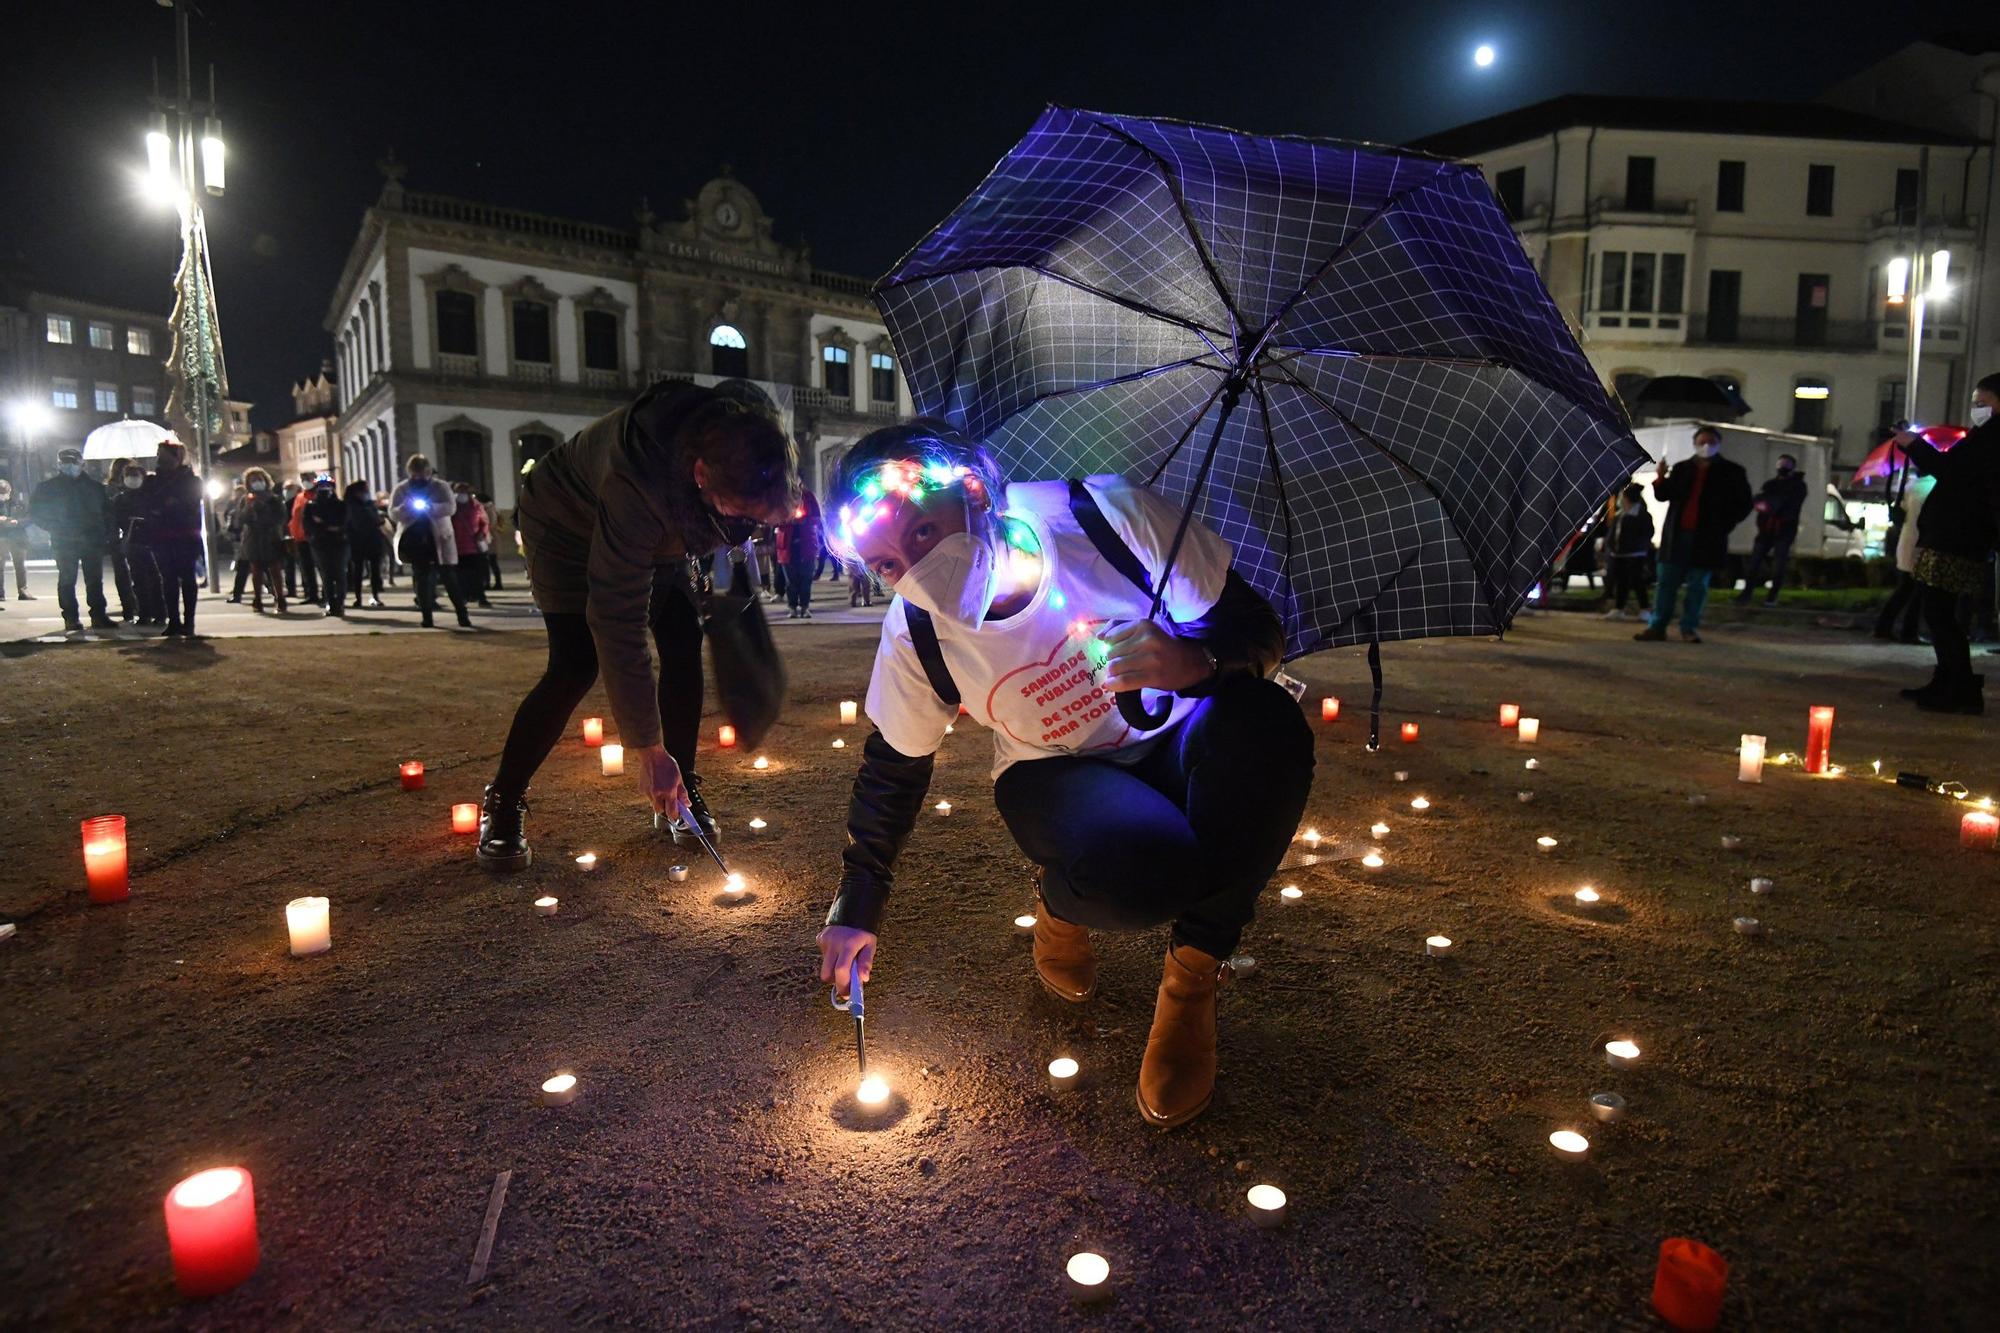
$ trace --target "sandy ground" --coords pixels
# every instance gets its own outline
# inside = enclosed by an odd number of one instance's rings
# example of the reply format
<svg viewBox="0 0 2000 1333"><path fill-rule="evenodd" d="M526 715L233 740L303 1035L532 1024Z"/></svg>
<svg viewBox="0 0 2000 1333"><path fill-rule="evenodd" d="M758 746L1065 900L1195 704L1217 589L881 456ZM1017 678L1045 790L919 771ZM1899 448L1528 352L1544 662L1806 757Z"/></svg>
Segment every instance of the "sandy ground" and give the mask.
<svg viewBox="0 0 2000 1333"><path fill-rule="evenodd" d="M1322 728L1312 820L1331 855L1283 875L1304 897L1267 906L1243 946L1260 964L1222 999L1222 1078L1213 1110L1182 1131L1152 1131L1132 1105L1162 936L1101 938L1102 995L1078 1011L1042 997L1009 919L1030 902L1025 866L991 808L986 735L967 725L948 741L935 790L957 807L912 840L869 997L872 1054L899 1092L886 1125L851 1125L852 1033L810 974L860 731L837 727L835 701L862 691L873 632L834 624L787 636L796 698L758 773L743 753L706 754L711 793L755 898L721 906L718 874L655 840L636 794L574 740L553 755L535 795L536 866L514 878L482 874L446 822L450 802L475 799L541 646L527 633L21 647L0 659L0 807L9 812L0 913L20 929L0 950L0 1324L25 1327L403 1328L448 1326L945 1327L1642 1327L1660 1238L1693 1234L1729 1257L1731 1327L1974 1327L1996 1300L1996 857L1960 852L1950 802L1864 779L1734 781L1738 732L1800 750L1808 703L1837 705L1836 759L1998 787L1990 720L1924 718L1893 698L1924 655L1824 633L1720 631L1704 646L1630 644L1630 626L1542 616L1508 639L1390 646L1389 721L1420 720L1421 741L1365 753L1365 672L1356 653L1323 654L1297 670L1347 700L1342 722ZM191 1306L174 1295L159 1203L175 1179L222 1162L254 1172L264 1265L236 1292ZM94 909L80 892L76 819L111 809L131 819L134 898ZM306 892L331 896L335 949L313 960L286 956L282 904ZM1109 1256L1119 1290L1101 1314L1070 1311L1061 1265L1079 1247ZM514 1173L486 1279L466 1282L495 1172ZM1287 1227L1253 1230L1242 1195L1256 1181L1291 1193ZM1493 725L1500 699L1545 720L1532 752ZM1052 1096L1040 1070L1057 1053L1080 1059L1086 1086ZM1570 1126L1595 1140L1588 1164L1556 1162L1545 1137ZM539 1106L538 1084L559 1069L582 1080L575 1105ZM1376 818L1392 825L1378 872L1348 856ZM1585 1099L1608 1088L1631 1102L1625 1123L1594 1126ZM1641 1042L1641 1066L1613 1073L1597 1054L1611 1035ZM426 791L399 792L393 763L415 755L430 768ZM1455 959L1426 960L1421 941L1436 930L1461 941ZM1585 881L1608 899L1595 917L1565 905ZM1747 913L1769 927L1756 941L1731 930Z"/></svg>

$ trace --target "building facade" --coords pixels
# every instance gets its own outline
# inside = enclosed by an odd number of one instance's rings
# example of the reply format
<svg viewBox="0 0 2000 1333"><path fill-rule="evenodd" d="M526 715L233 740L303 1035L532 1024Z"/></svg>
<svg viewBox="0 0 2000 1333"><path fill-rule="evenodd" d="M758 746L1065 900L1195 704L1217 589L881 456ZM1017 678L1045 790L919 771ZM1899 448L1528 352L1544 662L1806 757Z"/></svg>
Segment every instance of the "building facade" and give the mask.
<svg viewBox="0 0 2000 1333"><path fill-rule="evenodd" d="M79 447L95 427L127 417L164 422L170 386L165 363L171 341L166 317L22 287L0 290L0 405L4 405L5 449L0 451L0 472L24 488L53 472L56 452L65 447Z"/></svg>
<svg viewBox="0 0 2000 1333"><path fill-rule="evenodd" d="M293 402L293 420L275 431L280 481L294 479L306 472L338 474L336 393L329 362L316 377L295 384L291 391Z"/></svg>
<svg viewBox="0 0 2000 1333"><path fill-rule="evenodd" d="M1746 424L1831 438L1839 463L1858 464L1885 425L1909 415L1928 421L1963 420L1973 380L1995 367L1986 292L1996 267L1985 217L1994 145L1957 129L1902 123L1831 105L1567 96L1425 138L1416 147L1478 161L1604 382L1627 400L1652 376L1689 375L1726 383L1751 405ZM1944 294L1926 305L1916 405L1908 403L1910 303L1891 292L1894 261L1949 252Z"/></svg>
<svg viewBox="0 0 2000 1333"><path fill-rule="evenodd" d="M705 184L676 223L641 209L631 231L407 190L393 165L384 190L363 221L325 322L336 346L334 446L342 479L366 478L377 490L394 481L409 455L424 453L447 478L466 480L511 510L522 466L662 376L708 383L727 377L751 378L771 394L801 450L802 471L815 486L848 445L868 430L908 415L908 395L886 333L861 280L813 270L804 249L780 245L753 193L727 173Z"/></svg>

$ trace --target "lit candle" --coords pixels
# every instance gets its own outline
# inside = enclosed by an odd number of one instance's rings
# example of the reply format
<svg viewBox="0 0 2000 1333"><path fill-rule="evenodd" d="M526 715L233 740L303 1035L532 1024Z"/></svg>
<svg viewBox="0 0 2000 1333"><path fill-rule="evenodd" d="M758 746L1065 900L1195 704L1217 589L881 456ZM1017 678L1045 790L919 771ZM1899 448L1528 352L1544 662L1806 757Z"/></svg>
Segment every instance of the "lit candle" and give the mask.
<svg viewBox="0 0 2000 1333"><path fill-rule="evenodd" d="M945 731L946 734L953 734L955 731L955 724L947 724Z"/></svg>
<svg viewBox="0 0 2000 1333"><path fill-rule="evenodd" d="M858 705L856 701L850 700L844 700L839 702L839 717L841 725L854 725L858 719Z"/></svg>
<svg viewBox="0 0 2000 1333"><path fill-rule="evenodd" d="M475 833L478 829L479 817L479 806L472 803L458 803L451 806L451 823L453 832L457 834Z"/></svg>
<svg viewBox="0 0 2000 1333"><path fill-rule="evenodd" d="M1107 1298L1111 1293L1110 1265L1102 1256L1092 1252L1084 1251L1070 1256L1065 1266L1065 1282L1068 1293L1073 1302L1080 1305L1094 1304Z"/></svg>
<svg viewBox="0 0 2000 1333"><path fill-rule="evenodd" d="M321 953L330 949L330 901L327 897L309 896L291 900L286 907L290 952L294 956L306 956Z"/></svg>
<svg viewBox="0 0 2000 1333"><path fill-rule="evenodd" d="M1403 722L1400 727L1400 737L1403 743L1415 743L1419 737L1419 724L1412 722Z"/></svg>
<svg viewBox="0 0 2000 1333"><path fill-rule="evenodd" d="M585 872L593 871L599 862L595 853L587 852L574 857L574 861L578 868Z"/></svg>
<svg viewBox="0 0 2000 1333"><path fill-rule="evenodd" d="M740 873L732 872L726 876L724 888L725 893L733 897L739 896L747 890L747 881Z"/></svg>
<svg viewBox="0 0 2000 1333"><path fill-rule="evenodd" d="M1531 771L1535 770L1539 768L1539 759L1531 757L1525 761L1524 768Z"/></svg>
<svg viewBox="0 0 2000 1333"><path fill-rule="evenodd" d="M125 817L121 815L104 815L81 820L82 851L90 900L94 903L111 903L129 898L128 860Z"/></svg>
<svg viewBox="0 0 2000 1333"><path fill-rule="evenodd" d="M1498 707L1498 717L1500 728L1510 728L1516 726L1520 719L1520 709L1518 704L1508 703L1501 703Z"/></svg>
<svg viewBox="0 0 2000 1333"><path fill-rule="evenodd" d="M1525 716L1518 718L1516 729L1519 741L1524 744L1534 744L1538 741L1539 729L1539 719Z"/></svg>
<svg viewBox="0 0 2000 1333"><path fill-rule="evenodd" d="M1774 886L1773 880L1767 877L1753 877L1749 882L1749 890L1754 895L1764 895L1770 893Z"/></svg>
<svg viewBox="0 0 2000 1333"><path fill-rule="evenodd" d="M595 747L601 745L603 741L603 720L599 717L586 717L582 723L582 733L584 744L590 747Z"/></svg>
<svg viewBox="0 0 2000 1333"><path fill-rule="evenodd" d="M1449 937L1435 934L1426 938L1425 945L1426 956L1439 957L1449 956L1454 947L1454 941Z"/></svg>
<svg viewBox="0 0 2000 1333"><path fill-rule="evenodd" d="M1639 1046L1633 1041L1626 1039L1619 1039L1606 1042L1604 1048L1605 1060L1611 1068L1630 1068L1638 1062L1641 1054Z"/></svg>
<svg viewBox="0 0 2000 1333"><path fill-rule="evenodd" d="M1766 748L1766 739L1763 735L1741 734L1739 749L1739 782L1760 783Z"/></svg>
<svg viewBox="0 0 2000 1333"><path fill-rule="evenodd" d="M761 831L768 826L766 821L760 817L753 817L749 822L748 827L753 831Z"/></svg>
<svg viewBox="0 0 2000 1333"><path fill-rule="evenodd" d="M1321 835L1317 829L1309 827L1300 837L1311 848L1316 849L1322 839Z"/></svg>
<svg viewBox="0 0 2000 1333"><path fill-rule="evenodd" d="M1726 851L1735 851L1741 849L1742 841L1741 836L1733 835L1721 835L1719 840L1721 848Z"/></svg>
<svg viewBox="0 0 2000 1333"><path fill-rule="evenodd" d="M946 800L941 800L934 805L935 812L941 817L948 817L952 812L952 804Z"/></svg>
<svg viewBox="0 0 2000 1333"><path fill-rule="evenodd" d="M1384 859L1379 853L1372 851L1360 858L1362 865L1370 869L1380 869L1385 863Z"/></svg>
<svg viewBox="0 0 2000 1333"><path fill-rule="evenodd" d="M1410 801L1410 808L1414 811L1421 812L1426 811L1431 807L1431 803L1424 797L1420 796Z"/></svg>
<svg viewBox="0 0 2000 1333"><path fill-rule="evenodd" d="M731 725L723 724L718 727L718 743L721 748L734 748L737 742L736 729Z"/></svg>
<svg viewBox="0 0 2000 1333"><path fill-rule="evenodd" d="M539 915L552 916L557 914L559 906L559 900L551 895L538 898L534 902L534 906Z"/></svg>
<svg viewBox="0 0 2000 1333"><path fill-rule="evenodd" d="M200 1298L220 1294L240 1284L258 1268L260 1256L251 1173L237 1166L205 1170L180 1181L168 1194L163 1208L177 1286L185 1297Z"/></svg>
<svg viewBox="0 0 2000 1333"><path fill-rule="evenodd" d="M1814 706L1809 709L1808 736L1804 768L1808 774L1822 774L1828 771L1830 747L1835 711L1831 706Z"/></svg>
<svg viewBox="0 0 2000 1333"><path fill-rule="evenodd" d="M1552 851L1559 843L1555 837L1543 835L1536 839L1538 848L1544 853Z"/></svg>
<svg viewBox="0 0 2000 1333"><path fill-rule="evenodd" d="M668 866L667 874L670 881L678 883L686 880L689 872L687 866L682 864Z"/></svg>
<svg viewBox="0 0 2000 1333"><path fill-rule="evenodd" d="M1060 1057L1051 1061L1046 1069L1052 1091L1065 1092L1074 1089L1079 1079L1079 1064L1075 1059L1068 1057Z"/></svg>
<svg viewBox="0 0 2000 1333"><path fill-rule="evenodd" d="M1532 802L1536 794L1531 790L1521 790L1517 792L1517 801L1524 804Z"/></svg>
<svg viewBox="0 0 2000 1333"><path fill-rule="evenodd" d="M753 769L760 770L765 770L769 768L769 761L766 756L760 755L755 758L752 765Z"/></svg>
<svg viewBox="0 0 2000 1333"><path fill-rule="evenodd" d="M1287 903L1296 903L1302 899L1302 891L1296 885L1288 884L1281 888L1280 893L1281 899Z"/></svg>
<svg viewBox="0 0 2000 1333"><path fill-rule="evenodd" d="M1559 1156L1568 1161L1582 1161L1588 1156L1590 1141L1581 1134L1571 1130L1559 1130L1549 1135L1549 1143Z"/></svg>
<svg viewBox="0 0 2000 1333"><path fill-rule="evenodd" d="M1591 886L1587 885L1577 889L1573 897L1578 905L1587 907L1597 905L1601 900L1601 894Z"/></svg>
<svg viewBox="0 0 2000 1333"><path fill-rule="evenodd" d="M1396 782L1406 782L1409 778L1410 774L1407 770L1397 770L1393 775Z"/></svg>
<svg viewBox="0 0 2000 1333"><path fill-rule="evenodd" d="M541 1098L544 1105L551 1106L563 1106L574 1102L581 1093L575 1075L568 1073L560 1073L549 1078L541 1086Z"/></svg>
<svg viewBox="0 0 2000 1333"><path fill-rule="evenodd" d="M1615 1092L1601 1092L1591 1095L1590 1106L1593 1114L1598 1121L1604 1123L1614 1123L1623 1118L1626 1108L1625 1099Z"/></svg>
<svg viewBox="0 0 2000 1333"><path fill-rule="evenodd" d="M1378 841L1383 840L1390 831L1390 827L1385 823L1377 822L1371 826L1370 832L1373 838Z"/></svg>
<svg viewBox="0 0 2000 1333"><path fill-rule="evenodd" d="M1726 1260L1707 1245L1689 1238L1671 1237L1662 1241L1651 1300L1654 1307L1673 1328L1689 1330L1713 1330L1720 1322L1728 1269Z"/></svg>
<svg viewBox="0 0 2000 1333"><path fill-rule="evenodd" d="M1336 697L1329 696L1322 698L1321 707L1322 720L1329 723L1337 720L1340 708L1340 700Z"/></svg>
<svg viewBox="0 0 2000 1333"><path fill-rule="evenodd" d="M601 770L603 775L614 776L623 774L624 748L621 744L605 744L600 749Z"/></svg>
<svg viewBox="0 0 2000 1333"><path fill-rule="evenodd" d="M1748 936L1762 934L1762 929L1761 923L1756 917L1738 917L1734 919L1734 928L1737 933Z"/></svg>
<svg viewBox="0 0 2000 1333"><path fill-rule="evenodd" d="M1961 848L1994 850L2000 839L2000 815L1984 811L1973 810L1965 813L1961 819L1960 834Z"/></svg>
<svg viewBox="0 0 2000 1333"><path fill-rule="evenodd" d="M1287 1206L1287 1196L1281 1188L1266 1184L1260 1184L1251 1187L1247 1192L1246 1199L1250 1207L1253 1221L1259 1229L1272 1229L1282 1225L1286 1218Z"/></svg>
<svg viewBox="0 0 2000 1333"><path fill-rule="evenodd" d="M424 766L419 760L403 762L399 767L400 784L403 790L417 790L424 788Z"/></svg>
<svg viewBox="0 0 2000 1333"><path fill-rule="evenodd" d="M1022 914L1013 919L1014 932L1017 936L1032 937L1038 919L1032 914Z"/></svg>
<svg viewBox="0 0 2000 1333"><path fill-rule="evenodd" d="M831 742L831 748L838 750L845 748L845 740L837 738Z"/></svg>
<svg viewBox="0 0 2000 1333"><path fill-rule="evenodd" d="M856 1099L862 1106L877 1107L886 1102L889 1096L889 1089L885 1080L878 1076L868 1076L860 1081L856 1090Z"/></svg>

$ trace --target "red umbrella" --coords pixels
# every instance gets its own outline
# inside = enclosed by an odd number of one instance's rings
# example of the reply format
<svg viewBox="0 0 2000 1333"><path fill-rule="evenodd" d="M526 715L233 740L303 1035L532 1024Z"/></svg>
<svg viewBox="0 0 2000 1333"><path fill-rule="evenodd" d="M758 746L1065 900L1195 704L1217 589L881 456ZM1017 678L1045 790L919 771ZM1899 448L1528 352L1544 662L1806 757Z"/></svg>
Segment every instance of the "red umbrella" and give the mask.
<svg viewBox="0 0 2000 1333"><path fill-rule="evenodd" d="M1870 452L1856 471L1850 484L1859 486L1876 477L1886 478L1906 464L1907 456L1892 436ZM1947 451L1967 434L1967 428L1953 425L1942 424L1923 428L1918 435L1942 451Z"/></svg>

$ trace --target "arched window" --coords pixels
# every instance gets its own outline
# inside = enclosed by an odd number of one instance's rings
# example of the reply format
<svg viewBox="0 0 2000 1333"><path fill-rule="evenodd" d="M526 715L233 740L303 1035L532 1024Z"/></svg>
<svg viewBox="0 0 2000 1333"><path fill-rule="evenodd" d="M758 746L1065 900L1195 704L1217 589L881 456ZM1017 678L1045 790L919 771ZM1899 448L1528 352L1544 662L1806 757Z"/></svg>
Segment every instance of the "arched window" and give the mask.
<svg viewBox="0 0 2000 1333"><path fill-rule="evenodd" d="M824 380L823 386L829 395L847 397L852 395L852 368L849 350L845 346L829 345L822 350Z"/></svg>
<svg viewBox="0 0 2000 1333"><path fill-rule="evenodd" d="M433 427L434 445L432 459L438 475L447 481L468 483L475 492L491 494L493 489L490 456L491 432L478 422L461 415Z"/></svg>
<svg viewBox="0 0 2000 1333"><path fill-rule="evenodd" d="M710 337L712 374L728 377L747 377L749 373L747 344L742 333L730 324L719 324L711 332Z"/></svg>

